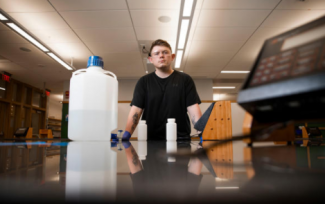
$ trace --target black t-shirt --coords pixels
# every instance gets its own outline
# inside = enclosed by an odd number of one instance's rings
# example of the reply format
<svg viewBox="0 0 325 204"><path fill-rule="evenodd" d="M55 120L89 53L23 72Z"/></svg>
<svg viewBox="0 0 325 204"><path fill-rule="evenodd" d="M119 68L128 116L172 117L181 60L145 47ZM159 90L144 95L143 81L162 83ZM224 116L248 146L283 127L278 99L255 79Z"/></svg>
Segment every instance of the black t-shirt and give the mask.
<svg viewBox="0 0 325 204"><path fill-rule="evenodd" d="M144 109L142 120L146 120L148 131L148 140L162 139L166 140L166 124L168 118L174 118L177 125L177 135L178 139L190 139L191 126L189 118L187 114L187 107L196 104L200 104L201 102L196 89L193 79L187 74L176 71L174 71L171 75L166 78L161 78L156 75L155 72L151 73L140 78L136 85L131 105Z"/></svg>

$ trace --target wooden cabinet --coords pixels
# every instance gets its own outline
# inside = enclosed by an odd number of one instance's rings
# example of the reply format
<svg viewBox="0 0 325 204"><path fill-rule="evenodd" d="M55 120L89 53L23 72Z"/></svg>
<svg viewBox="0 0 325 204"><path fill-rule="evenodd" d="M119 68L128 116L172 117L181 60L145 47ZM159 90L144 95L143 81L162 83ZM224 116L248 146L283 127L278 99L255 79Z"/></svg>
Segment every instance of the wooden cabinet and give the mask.
<svg viewBox="0 0 325 204"><path fill-rule="evenodd" d="M18 81L14 79L11 79L10 82L4 81L0 79L0 87L3 87L0 91L0 138L13 138L14 133L18 128L25 127L33 127L33 134L35 137L39 135L38 134L39 129L45 129L47 98L43 90L36 88L24 83Z"/></svg>

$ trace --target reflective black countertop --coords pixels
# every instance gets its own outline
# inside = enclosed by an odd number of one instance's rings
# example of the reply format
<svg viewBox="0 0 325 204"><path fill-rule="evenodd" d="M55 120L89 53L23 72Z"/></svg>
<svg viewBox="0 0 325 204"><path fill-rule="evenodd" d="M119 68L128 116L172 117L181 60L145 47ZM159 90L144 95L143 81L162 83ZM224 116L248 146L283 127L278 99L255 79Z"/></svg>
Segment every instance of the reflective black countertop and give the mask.
<svg viewBox="0 0 325 204"><path fill-rule="evenodd" d="M298 202L323 203L323 195L325 184L325 146L311 146L307 147L279 145L269 145L248 147L244 145L239 146L232 142L205 149L214 142L204 141L201 145L200 141L180 141L176 142L156 141L106 142L74 142L50 140L46 141L0 141L0 197L2 202L60 202L111 202L124 203L128 202L147 203L218 203L235 203Z"/></svg>

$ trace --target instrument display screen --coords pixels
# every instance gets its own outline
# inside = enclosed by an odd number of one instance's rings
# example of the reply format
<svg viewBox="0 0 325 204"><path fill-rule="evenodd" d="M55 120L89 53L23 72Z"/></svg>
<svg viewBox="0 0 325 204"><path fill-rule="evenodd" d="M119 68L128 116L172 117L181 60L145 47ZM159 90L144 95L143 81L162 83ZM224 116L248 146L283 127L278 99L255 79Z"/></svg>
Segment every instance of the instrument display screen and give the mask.
<svg viewBox="0 0 325 204"><path fill-rule="evenodd" d="M283 33L266 40L255 62L251 71L237 97L237 102L258 121L265 122L271 122L285 121L295 119L313 119L322 117L325 110L325 16Z"/></svg>
<svg viewBox="0 0 325 204"><path fill-rule="evenodd" d="M275 37L266 41L263 48L261 55L254 70L254 73L248 85L249 87L253 87L298 77L323 71L325 70L325 24L315 26L312 24L303 30L299 30Z"/></svg>

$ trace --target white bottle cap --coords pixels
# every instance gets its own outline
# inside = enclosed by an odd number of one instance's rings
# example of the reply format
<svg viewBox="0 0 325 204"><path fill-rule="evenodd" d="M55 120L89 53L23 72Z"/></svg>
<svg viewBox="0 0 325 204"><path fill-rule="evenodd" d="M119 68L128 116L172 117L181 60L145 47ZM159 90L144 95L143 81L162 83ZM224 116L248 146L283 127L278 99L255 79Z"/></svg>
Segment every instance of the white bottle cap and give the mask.
<svg viewBox="0 0 325 204"><path fill-rule="evenodd" d="M142 155L139 155L139 159L142 160L146 160L146 156Z"/></svg>
<svg viewBox="0 0 325 204"><path fill-rule="evenodd" d="M146 121L144 120L140 120L140 124L146 124Z"/></svg>
<svg viewBox="0 0 325 204"><path fill-rule="evenodd" d="M176 158L174 157L168 157L168 162L176 162Z"/></svg>
<svg viewBox="0 0 325 204"><path fill-rule="evenodd" d="M174 123L175 121L175 119L174 118L170 118L166 120L169 122L167 123Z"/></svg>

